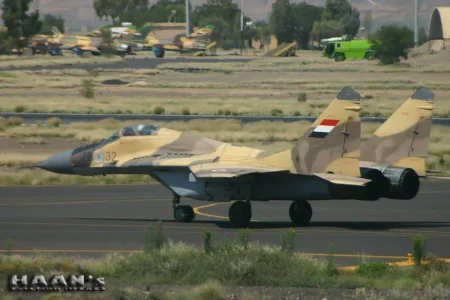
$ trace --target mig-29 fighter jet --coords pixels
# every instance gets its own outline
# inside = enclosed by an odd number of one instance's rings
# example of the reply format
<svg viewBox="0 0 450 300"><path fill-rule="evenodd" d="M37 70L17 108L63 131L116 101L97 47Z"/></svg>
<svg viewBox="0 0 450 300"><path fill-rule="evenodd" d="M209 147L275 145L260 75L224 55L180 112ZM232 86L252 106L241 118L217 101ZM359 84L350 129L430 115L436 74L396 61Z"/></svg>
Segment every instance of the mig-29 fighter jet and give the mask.
<svg viewBox="0 0 450 300"><path fill-rule="evenodd" d="M113 174L148 174L173 192L174 217L177 221L190 222L196 217L191 206L179 204L181 197L199 200L214 201L234 201L229 210L230 221L236 227L246 227L252 216L251 201L288 200L293 201L289 211L290 218L296 224L306 225L312 217L312 209L307 200L350 199L366 199L378 195L378 187L369 179L361 178L359 162L360 153L361 127L359 114L360 108L360 95L349 87L345 87L328 106L307 131L290 149L274 154L270 154L257 149L235 145L203 137L187 132L181 132L148 124L126 126L108 138L97 142L57 154L38 164L37 167L56 173L90 176Z"/></svg>
<svg viewBox="0 0 450 300"><path fill-rule="evenodd" d="M417 195L420 185L419 177L426 177L425 159L427 158L432 121L432 115L434 100L434 93L425 87L420 87L380 126L368 140L362 143L360 163L362 177L375 181L382 191L379 195L384 198L409 200Z"/></svg>

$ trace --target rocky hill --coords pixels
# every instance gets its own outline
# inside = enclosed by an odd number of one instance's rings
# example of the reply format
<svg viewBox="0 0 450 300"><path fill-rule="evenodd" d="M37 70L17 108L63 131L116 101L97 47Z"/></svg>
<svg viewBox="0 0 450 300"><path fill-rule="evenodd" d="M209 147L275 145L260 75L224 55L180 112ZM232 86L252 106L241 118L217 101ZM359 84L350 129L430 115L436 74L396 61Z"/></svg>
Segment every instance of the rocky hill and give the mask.
<svg viewBox="0 0 450 300"><path fill-rule="evenodd" d="M374 22L374 28L386 23L398 23L412 26L414 14L414 0L350 0L355 7L360 10L362 17L365 11L371 11ZM77 31L83 24L89 27L101 25L100 21L96 19L92 4L92 0L79 0L75 1L57 0L34 0L40 2L39 5L42 13L54 13L59 14L66 19L69 26ZM267 19L271 9L271 5L276 0L244 0L244 12L254 20ZM448 0L420 0L419 11L420 25L428 29L429 22L432 10L435 6L441 6L450 5ZM305 0L307 3L315 5L323 5L326 0ZM207 0L190 0L193 6L200 5ZM291 2L301 2L304 0L291 0ZM151 0L152 4L157 0ZM241 1L237 0L239 6Z"/></svg>

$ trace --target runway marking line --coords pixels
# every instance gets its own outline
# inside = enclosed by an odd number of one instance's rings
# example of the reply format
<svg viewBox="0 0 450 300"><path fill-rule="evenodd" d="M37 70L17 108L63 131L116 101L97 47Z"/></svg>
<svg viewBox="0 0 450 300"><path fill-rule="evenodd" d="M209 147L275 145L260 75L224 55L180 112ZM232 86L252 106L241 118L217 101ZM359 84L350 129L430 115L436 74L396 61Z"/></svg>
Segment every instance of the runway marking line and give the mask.
<svg viewBox="0 0 450 300"><path fill-rule="evenodd" d="M375 236L390 236L407 237L417 232L415 231L396 231L376 232L356 231L358 232L353 231L331 230L309 229L295 228L296 232L303 234L324 234L347 235L353 235L364 236L368 235ZM101 227L107 227L116 228L120 227L127 228L146 228L148 224L144 225L124 224L106 224L84 223L43 222L10 222L0 221L0 224L17 225L15 226L27 225L50 226L74 226ZM197 231L183 231L186 233L195 233L200 232L205 228L198 226L188 226L184 225L176 226L166 225L165 228L170 230L179 229L188 229L199 230ZM450 233L450 232L438 232L440 231L432 232L430 230L429 235L435 238L448 238ZM263 229L253 232L253 234L266 234L279 233L281 228L279 229ZM220 228L211 228L212 232L227 233L232 233L229 231L220 231ZM139 220L144 222L147 220L143 219ZM9 231L7 230L0 230L1 231Z"/></svg>
<svg viewBox="0 0 450 300"><path fill-rule="evenodd" d="M29 203L20 203L8 204L0 203L0 206L24 206L43 205L57 205L78 204L89 204L94 203L115 202L131 202L152 201L165 201L171 198L169 198L163 199L165 198L154 198L154 199L144 197L146 198L138 199L125 200L123 199L117 199L97 200L77 201L73 201L51 202Z"/></svg>
<svg viewBox="0 0 450 300"><path fill-rule="evenodd" d="M206 217L210 217L215 218L229 220L229 218L224 216L217 215L205 213L200 211L200 209L204 209L210 207L214 207L219 205L230 204L230 202L218 202L220 203L215 203L206 205L198 206L193 208L194 212L199 215ZM260 222L260 221L252 219L250 220L253 222Z"/></svg>

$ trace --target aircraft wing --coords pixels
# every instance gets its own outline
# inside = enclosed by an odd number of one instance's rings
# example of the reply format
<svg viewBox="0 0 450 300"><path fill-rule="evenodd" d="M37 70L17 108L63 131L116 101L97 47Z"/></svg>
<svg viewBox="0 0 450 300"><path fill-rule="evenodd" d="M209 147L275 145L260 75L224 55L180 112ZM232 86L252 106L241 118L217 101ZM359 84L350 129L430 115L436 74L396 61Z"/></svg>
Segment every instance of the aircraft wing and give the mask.
<svg viewBox="0 0 450 300"><path fill-rule="evenodd" d="M248 164L220 162L214 162L212 163L207 163L191 165L189 168L196 177L201 178L230 178L237 177L249 174L266 173L289 173L289 170L283 169L274 168L263 165Z"/></svg>

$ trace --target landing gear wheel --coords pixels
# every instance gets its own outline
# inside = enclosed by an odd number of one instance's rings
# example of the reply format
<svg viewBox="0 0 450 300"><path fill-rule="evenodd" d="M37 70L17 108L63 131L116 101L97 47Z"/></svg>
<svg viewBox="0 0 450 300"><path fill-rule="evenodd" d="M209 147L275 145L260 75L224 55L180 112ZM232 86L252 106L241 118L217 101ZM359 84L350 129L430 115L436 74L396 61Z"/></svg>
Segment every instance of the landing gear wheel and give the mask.
<svg viewBox="0 0 450 300"><path fill-rule="evenodd" d="M181 222L192 222L195 217L195 215L194 211L192 207L188 205L178 205L174 210L174 217L176 221Z"/></svg>
<svg viewBox="0 0 450 300"><path fill-rule="evenodd" d="M289 210L289 215L293 223L297 225L307 225L311 219L312 215L312 209L310 205L307 201L301 200L299 200L292 203Z"/></svg>
<svg viewBox="0 0 450 300"><path fill-rule="evenodd" d="M241 201L237 201L232 204L229 210L229 217L230 221L234 227L240 228L244 228L247 227L251 219L252 215L251 204L248 202Z"/></svg>

